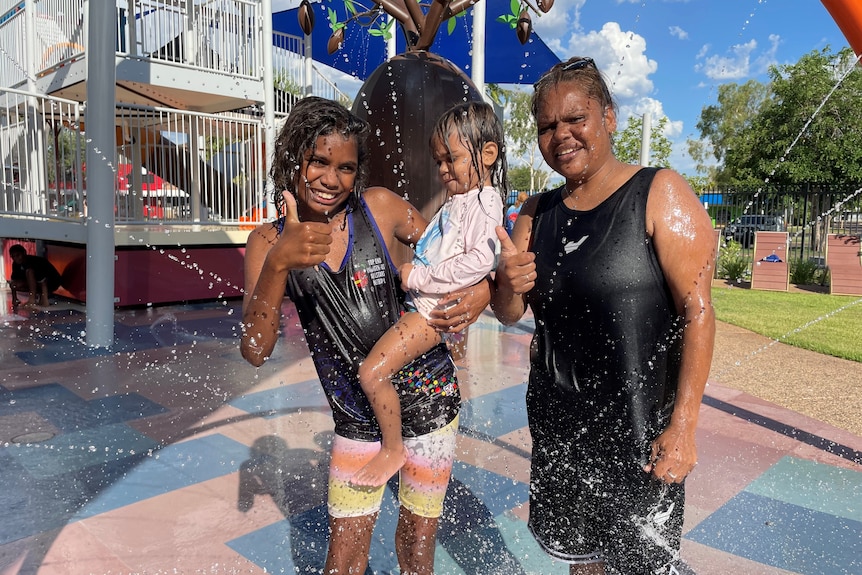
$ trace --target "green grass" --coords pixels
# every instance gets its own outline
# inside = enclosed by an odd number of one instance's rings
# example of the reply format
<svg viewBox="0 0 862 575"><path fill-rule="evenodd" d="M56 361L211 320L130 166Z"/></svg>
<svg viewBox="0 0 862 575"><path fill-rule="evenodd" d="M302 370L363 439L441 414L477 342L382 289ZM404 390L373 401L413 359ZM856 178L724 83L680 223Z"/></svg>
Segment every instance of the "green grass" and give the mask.
<svg viewBox="0 0 862 575"><path fill-rule="evenodd" d="M740 288L714 287L713 292L713 301L717 319L743 328L793 346L862 363L862 298L851 296L837 296L814 293L793 293L764 291Z"/></svg>

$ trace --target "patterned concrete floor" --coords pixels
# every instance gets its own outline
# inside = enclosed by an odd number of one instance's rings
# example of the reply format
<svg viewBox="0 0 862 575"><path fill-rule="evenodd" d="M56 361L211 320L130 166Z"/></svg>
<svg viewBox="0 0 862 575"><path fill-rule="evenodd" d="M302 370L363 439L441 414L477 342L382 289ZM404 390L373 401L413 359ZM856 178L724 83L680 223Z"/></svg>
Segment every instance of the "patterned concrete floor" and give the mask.
<svg viewBox="0 0 862 575"><path fill-rule="evenodd" d="M7 299L0 320L0 575L23 574L319 573L326 546L325 488L331 420L291 305L285 304L284 333L271 361L258 370L247 365L238 353L239 303L234 301L122 311L116 314L116 342L110 351L88 349L81 339L86 320L79 305L54 305L47 311L11 315ZM713 382L703 403L698 434L700 464L689 478L683 556L700 574L862 574L862 438ZM457 459L439 537L436 564L437 574L565 574L567 567L545 556L525 527L531 443L523 410L531 320L507 329L486 314L470 330L467 354L458 373L464 395ZM397 573L392 542L397 504L388 494L372 546L370 573Z"/></svg>

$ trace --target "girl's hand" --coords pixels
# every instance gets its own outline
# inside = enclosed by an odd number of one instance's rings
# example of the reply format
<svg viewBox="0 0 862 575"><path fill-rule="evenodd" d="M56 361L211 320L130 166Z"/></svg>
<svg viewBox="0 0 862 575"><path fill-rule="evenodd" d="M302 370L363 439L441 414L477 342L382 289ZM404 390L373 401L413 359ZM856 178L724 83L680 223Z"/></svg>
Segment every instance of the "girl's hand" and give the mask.
<svg viewBox="0 0 862 575"><path fill-rule="evenodd" d="M284 191L282 195L285 201L285 221L283 230L278 240L268 254L268 262L274 258L287 269L294 269L311 267L322 263L328 255L332 241L332 235L331 226L327 223L310 221L306 222L301 222L298 217L296 200L290 192Z"/></svg>

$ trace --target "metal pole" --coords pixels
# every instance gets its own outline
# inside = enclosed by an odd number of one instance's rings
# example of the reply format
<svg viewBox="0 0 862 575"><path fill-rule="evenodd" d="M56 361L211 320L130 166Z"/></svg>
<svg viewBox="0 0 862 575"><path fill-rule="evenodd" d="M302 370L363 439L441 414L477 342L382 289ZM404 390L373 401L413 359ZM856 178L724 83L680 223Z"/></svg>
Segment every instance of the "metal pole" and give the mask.
<svg viewBox="0 0 862 575"><path fill-rule="evenodd" d="M389 39L387 40L386 45L387 61L392 59L397 53L396 36L395 34L391 34ZM391 24L394 18L391 14L387 14L387 22Z"/></svg>
<svg viewBox="0 0 862 575"><path fill-rule="evenodd" d="M643 114L642 127L642 137L639 163L643 166L650 166L650 151L651 129L651 115L648 113Z"/></svg>
<svg viewBox="0 0 862 575"><path fill-rule="evenodd" d="M808 212L808 207L810 187L810 182L806 186L803 203L803 207L802 228L800 246L800 257L803 257L805 252L805 238L807 226Z"/></svg>
<svg viewBox="0 0 862 575"><path fill-rule="evenodd" d="M478 1L473 6L473 29L472 33L473 37L472 56L472 73L471 78L480 95L485 99L485 36L486 6L486 2Z"/></svg>
<svg viewBox="0 0 862 575"><path fill-rule="evenodd" d="M273 189L271 180L268 176L275 146L276 133L275 126L275 110L273 62L273 53L274 49L272 20L271 16L272 10L272 0L261 0L261 11L264 16L262 29L263 59L264 111L264 133L265 149L263 174L264 192L264 198L267 208L265 214L261 209L261 218L272 218L276 216L274 203L270 200ZM251 216L255 213L254 208L260 209L261 205L252 206Z"/></svg>
<svg viewBox="0 0 862 575"><path fill-rule="evenodd" d="M86 151L88 216L87 229L86 316L86 341L90 347L109 347L113 346L114 274L115 241L114 232L115 145L114 111L116 107L115 87L116 81L115 53L117 24L117 11L115 6L107 10L103 2L89 1L87 7L88 23L87 44L87 98L86 131L89 144Z"/></svg>
<svg viewBox="0 0 862 575"><path fill-rule="evenodd" d="M303 44L304 62L303 73L305 82L304 93L305 96L309 96L313 94L313 65L312 42L311 35L303 35Z"/></svg>

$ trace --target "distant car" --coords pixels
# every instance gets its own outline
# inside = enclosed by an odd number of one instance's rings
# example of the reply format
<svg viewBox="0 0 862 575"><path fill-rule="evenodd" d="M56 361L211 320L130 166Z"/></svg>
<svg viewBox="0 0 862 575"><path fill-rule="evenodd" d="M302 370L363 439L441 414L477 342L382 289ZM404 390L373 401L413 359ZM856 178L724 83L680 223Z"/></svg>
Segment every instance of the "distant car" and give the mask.
<svg viewBox="0 0 862 575"><path fill-rule="evenodd" d="M774 215L743 215L738 218L726 226L724 233L726 239L732 239L738 242L744 247L751 247L754 242L755 232L760 231L786 231L786 226L782 216Z"/></svg>

